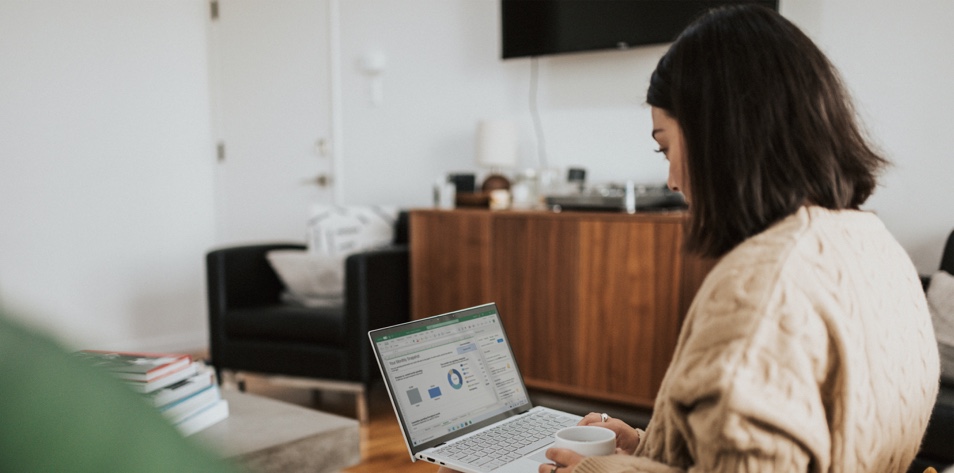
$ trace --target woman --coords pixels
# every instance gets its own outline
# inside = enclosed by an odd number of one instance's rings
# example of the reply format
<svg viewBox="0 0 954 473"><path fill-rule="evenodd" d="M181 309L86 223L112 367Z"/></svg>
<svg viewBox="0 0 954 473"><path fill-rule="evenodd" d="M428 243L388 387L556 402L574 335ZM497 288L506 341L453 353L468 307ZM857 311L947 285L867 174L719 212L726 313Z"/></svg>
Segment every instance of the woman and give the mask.
<svg viewBox="0 0 954 473"><path fill-rule="evenodd" d="M691 206L686 249L719 260L695 296L646 432L634 429L619 421L590 414L581 423L606 426L617 432L617 445L626 455L584 458L568 450L550 449L547 455L557 465L540 465L540 473L616 471L800 471L904 472L915 457L936 397L939 369L933 330L917 273L908 257L875 215L857 210L875 189L877 173L888 163L866 143L837 74L822 52L798 28L771 10L750 5L713 10L682 32L653 72L647 100L652 107L653 135L670 164L669 187L684 193Z"/></svg>
<svg viewBox="0 0 954 473"><path fill-rule="evenodd" d="M683 193L690 205L686 250L719 260L700 288L684 322L671 365L658 392L652 418L645 432L598 414L587 414L581 424L605 426L617 432L617 455L584 458L566 449L549 449L546 456L555 464L541 464L539 473L718 471L797 472L904 472L916 454L938 390L939 364L932 328L920 280L909 258L875 215L857 210L876 187L876 176L887 163L866 143L836 72L821 51L799 29L773 11L753 5L714 9L687 28L660 61L652 76L647 101L652 106L653 136L670 165L668 186Z"/></svg>

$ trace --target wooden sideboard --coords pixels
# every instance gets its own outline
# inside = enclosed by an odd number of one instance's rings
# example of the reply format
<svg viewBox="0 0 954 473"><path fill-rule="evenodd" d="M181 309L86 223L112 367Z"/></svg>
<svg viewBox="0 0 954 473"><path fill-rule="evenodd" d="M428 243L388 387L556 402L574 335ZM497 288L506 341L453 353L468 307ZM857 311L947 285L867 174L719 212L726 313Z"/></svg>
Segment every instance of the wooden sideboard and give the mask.
<svg viewBox="0 0 954 473"><path fill-rule="evenodd" d="M538 389L650 408L674 350L681 323L696 291L713 263L682 253L684 213L645 214L463 210L417 210L410 212L410 247L412 318L422 318L488 302L496 302L527 386Z"/></svg>

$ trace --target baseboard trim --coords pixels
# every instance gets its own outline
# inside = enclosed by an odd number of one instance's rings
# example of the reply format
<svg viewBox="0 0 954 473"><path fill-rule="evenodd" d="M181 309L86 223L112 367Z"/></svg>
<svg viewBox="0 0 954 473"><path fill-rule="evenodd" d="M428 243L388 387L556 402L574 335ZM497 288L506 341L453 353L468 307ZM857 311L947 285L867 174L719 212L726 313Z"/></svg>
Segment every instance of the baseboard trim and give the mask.
<svg viewBox="0 0 954 473"><path fill-rule="evenodd" d="M195 353L204 351L208 349L208 334L204 332L191 332L189 333L171 334L167 335L140 339L128 340L115 344L115 350L122 351L134 351L168 353Z"/></svg>

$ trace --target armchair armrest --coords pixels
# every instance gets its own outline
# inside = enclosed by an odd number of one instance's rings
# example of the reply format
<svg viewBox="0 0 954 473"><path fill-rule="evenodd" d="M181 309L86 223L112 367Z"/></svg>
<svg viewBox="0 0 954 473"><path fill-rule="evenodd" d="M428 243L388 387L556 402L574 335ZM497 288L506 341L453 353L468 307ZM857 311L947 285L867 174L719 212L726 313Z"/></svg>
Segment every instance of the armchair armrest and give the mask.
<svg viewBox="0 0 954 473"><path fill-rule="evenodd" d="M210 354L214 364L225 360L225 315L229 309L274 304L278 303L283 286L277 275L266 260L266 253L274 249L302 249L305 245L288 243L226 247L211 251L206 256L206 264L209 319ZM217 375L221 381L220 366L216 365Z"/></svg>
<svg viewBox="0 0 954 473"><path fill-rule="evenodd" d="M405 244L385 247L351 255L346 259L345 270L345 316L349 318L347 341L358 345L355 352L360 354L353 368L360 371L363 379L375 378L377 371L376 362L373 357L367 334L369 330L408 321L410 317L409 246Z"/></svg>

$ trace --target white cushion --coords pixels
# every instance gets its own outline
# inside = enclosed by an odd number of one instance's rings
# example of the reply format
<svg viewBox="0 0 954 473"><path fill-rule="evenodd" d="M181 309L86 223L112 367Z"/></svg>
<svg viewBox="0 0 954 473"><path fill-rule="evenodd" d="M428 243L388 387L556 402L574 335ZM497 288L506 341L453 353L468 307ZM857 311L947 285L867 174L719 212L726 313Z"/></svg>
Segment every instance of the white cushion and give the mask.
<svg viewBox="0 0 954 473"><path fill-rule="evenodd" d="M317 306L336 305L342 302L344 285L343 276L344 256L333 256L316 254L301 250L273 250L268 252L266 256L269 262L287 289L286 299L308 306Z"/></svg>
<svg viewBox="0 0 954 473"><path fill-rule="evenodd" d="M344 264L347 257L355 253L390 244L394 237L394 226L397 215L397 208L377 206L349 206L315 205L307 224L307 250L273 250L267 254L267 258L287 289L286 299L310 307L342 304L344 293Z"/></svg>
<svg viewBox="0 0 954 473"><path fill-rule="evenodd" d="M944 271L940 271L932 275L927 294L928 305L931 313L941 359L941 375L945 380L954 383L954 276Z"/></svg>
<svg viewBox="0 0 954 473"><path fill-rule="evenodd" d="M397 208L378 206L347 206L315 205L307 224L308 250L313 253L329 255L349 254L392 243L394 236L394 226L397 215Z"/></svg>

